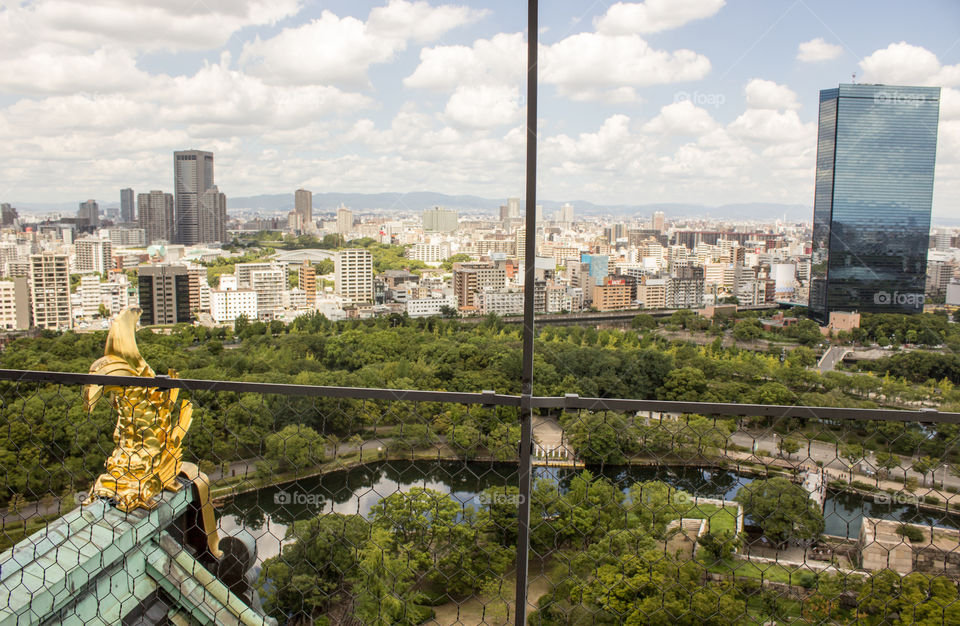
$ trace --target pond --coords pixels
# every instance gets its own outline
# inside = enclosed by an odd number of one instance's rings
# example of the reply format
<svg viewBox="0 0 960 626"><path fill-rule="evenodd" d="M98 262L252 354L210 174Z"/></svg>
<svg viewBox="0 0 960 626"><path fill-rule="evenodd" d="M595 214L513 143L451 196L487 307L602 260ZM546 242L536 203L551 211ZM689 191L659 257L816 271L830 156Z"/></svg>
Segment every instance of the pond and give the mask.
<svg viewBox="0 0 960 626"><path fill-rule="evenodd" d="M417 487L424 487L448 494L464 506L481 507L477 496L489 487L517 484L517 466L505 463L442 461L393 461L382 462L262 489L238 496L219 511L221 529L228 532L242 526L255 536L258 548L258 560L262 561L279 553L288 526L297 520L308 519L322 512L368 515L372 506L391 493ZM698 496L732 500L741 487L754 480L730 470L693 467L608 466L602 470L591 468L595 475L603 475L625 490L636 481L659 480ZM855 538L859 533L862 516L960 528L958 516L917 510L910 505L877 502L854 493L828 493L824 510L826 534ZM579 469L534 467L535 477L556 480L562 491Z"/></svg>

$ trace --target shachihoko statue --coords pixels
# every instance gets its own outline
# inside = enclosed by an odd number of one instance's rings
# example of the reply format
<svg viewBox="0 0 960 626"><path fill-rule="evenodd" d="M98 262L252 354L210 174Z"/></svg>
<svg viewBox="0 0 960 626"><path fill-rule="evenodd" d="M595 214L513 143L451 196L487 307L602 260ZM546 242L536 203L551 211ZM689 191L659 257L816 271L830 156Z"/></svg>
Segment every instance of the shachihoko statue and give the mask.
<svg viewBox="0 0 960 626"><path fill-rule="evenodd" d="M191 423L192 405L187 399L177 404L179 389L161 389L153 387L103 386L90 384L83 387L84 408L89 411L107 392L118 419L114 435L116 447L105 463L107 472L100 475L90 493L89 501L98 496L113 500L118 508L126 512L139 508L153 509L156 505L155 497L164 489L177 492L184 486L176 479L183 470L192 480L197 473L195 465L182 463L182 441ZM136 344L135 332L142 310L132 306L122 311L111 323L103 356L91 365L90 373L115 376L154 377L155 373L142 357ZM175 378L178 374L170 369L168 375Z"/></svg>

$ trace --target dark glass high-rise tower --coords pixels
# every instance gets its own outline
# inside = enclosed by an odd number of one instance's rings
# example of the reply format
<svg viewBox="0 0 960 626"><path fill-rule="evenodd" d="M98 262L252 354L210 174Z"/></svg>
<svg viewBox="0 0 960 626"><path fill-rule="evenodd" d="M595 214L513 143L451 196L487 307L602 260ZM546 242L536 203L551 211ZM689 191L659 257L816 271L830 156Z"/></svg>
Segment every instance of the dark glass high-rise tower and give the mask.
<svg viewBox="0 0 960 626"><path fill-rule="evenodd" d="M214 185L214 158L211 152L196 150L188 150L174 152L174 169L175 179L174 183L175 213L175 236L178 244L193 245L201 241L200 214L200 196Z"/></svg>
<svg viewBox="0 0 960 626"><path fill-rule="evenodd" d="M910 87L843 83L837 88L820 91L820 98L813 236L813 272L810 291L810 308L815 317L825 322L831 311L914 313L922 312L934 177L940 93L939 87Z"/></svg>

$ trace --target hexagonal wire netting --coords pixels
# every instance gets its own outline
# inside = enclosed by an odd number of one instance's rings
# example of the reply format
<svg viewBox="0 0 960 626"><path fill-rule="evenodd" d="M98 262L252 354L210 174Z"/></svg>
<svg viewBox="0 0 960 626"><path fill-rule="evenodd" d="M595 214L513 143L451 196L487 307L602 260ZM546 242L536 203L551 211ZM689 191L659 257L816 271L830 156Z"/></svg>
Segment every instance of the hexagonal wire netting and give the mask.
<svg viewBox="0 0 960 626"><path fill-rule="evenodd" d="M249 538L257 555L237 593L282 623L502 624L514 620L519 509L529 501L530 520L529 579L525 592L530 624L764 623L770 620L836 624L860 618L870 623L951 623L960 612L955 578L960 572L960 513L957 509L956 414L577 398L533 398L533 449L518 450L521 420L518 396L330 388L166 380L164 386L181 386L194 411L184 459L208 474L221 538ZM16 451L2 461L5 479L2 541L28 547L80 504L113 448L114 413L106 404L84 412L80 384L99 377L4 371L0 391L5 449ZM528 460L534 465L531 492L520 493L517 470ZM931 423L908 420L921 414Z"/></svg>

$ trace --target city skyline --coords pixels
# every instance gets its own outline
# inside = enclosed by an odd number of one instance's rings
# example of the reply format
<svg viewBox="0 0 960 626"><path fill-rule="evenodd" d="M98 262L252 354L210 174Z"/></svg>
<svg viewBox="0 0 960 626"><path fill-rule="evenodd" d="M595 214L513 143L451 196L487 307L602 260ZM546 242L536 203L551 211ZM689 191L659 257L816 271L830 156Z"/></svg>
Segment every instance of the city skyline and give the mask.
<svg viewBox="0 0 960 626"><path fill-rule="evenodd" d="M12 39L8 63L31 69L43 81L27 81L21 68L0 79L0 133L19 156L6 164L0 186L4 203L75 202L90 197L113 203L120 188L167 189L169 152L189 145L217 153L220 186L232 197L295 190L360 192L427 190L495 197L513 196L522 184L522 14L506 3L465 5L395 1L387 3L304 5L291 2L231 10L199 5L183 16L161 7L103 5L100 11L160 25L148 44L85 22L72 37L39 7L18 8L2 16L44 36L29 44ZM892 3L778 5L691 0L670 14L658 13L659 3L619 3L586 12L566 2L542 9L541 195L559 200L584 199L598 204L770 202L812 204L817 91L857 74L857 81L943 86L934 216L951 216L960 197L960 49L949 26L960 8L947 2L926 2L927 10L901 15ZM51 59L76 72L42 72ZM188 28L190 18L210 26L205 32ZM579 60L592 63L593 72L582 71ZM310 46L325 34L323 50ZM340 58L335 67L320 58Z"/></svg>

